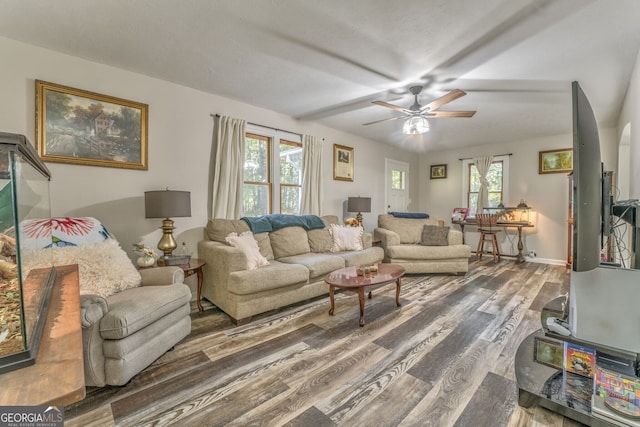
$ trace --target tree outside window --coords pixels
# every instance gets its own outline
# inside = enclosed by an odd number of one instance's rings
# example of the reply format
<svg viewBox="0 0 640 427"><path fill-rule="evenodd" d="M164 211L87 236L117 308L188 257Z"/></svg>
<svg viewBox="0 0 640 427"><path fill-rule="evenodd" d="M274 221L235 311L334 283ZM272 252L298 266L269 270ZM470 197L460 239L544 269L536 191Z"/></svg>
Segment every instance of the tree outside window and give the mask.
<svg viewBox="0 0 640 427"><path fill-rule="evenodd" d="M488 191L489 205L491 207L497 207L503 199L503 160L494 161L488 171L487 178L489 185ZM475 214L478 204L478 195L480 187L480 175L474 163L469 163L469 170L468 195L467 199L469 211Z"/></svg>

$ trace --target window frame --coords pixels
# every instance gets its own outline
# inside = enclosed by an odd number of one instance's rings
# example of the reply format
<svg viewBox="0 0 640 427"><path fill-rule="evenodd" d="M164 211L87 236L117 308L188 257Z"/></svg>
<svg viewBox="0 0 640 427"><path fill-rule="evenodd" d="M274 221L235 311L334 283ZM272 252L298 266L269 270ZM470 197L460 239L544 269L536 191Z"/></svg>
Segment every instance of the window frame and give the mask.
<svg viewBox="0 0 640 427"><path fill-rule="evenodd" d="M300 213L301 194L302 188L302 165L301 163L300 172L300 183L298 184L282 183L279 178L279 189L278 193L279 203L278 205L280 214L283 210L282 201L282 194L283 188L290 187L292 188L295 187L299 188L298 213L297 211L298 216ZM282 138L280 138L278 144L278 161L280 158L281 153L280 148L281 145L286 145L295 147L299 147L302 151L303 147L301 142L297 142ZM280 168L278 167L278 173L280 173ZM278 166L280 165L279 161L278 162Z"/></svg>
<svg viewBox="0 0 640 427"><path fill-rule="evenodd" d="M280 143L289 142L287 143L298 144L302 147L302 135L288 132L252 124L247 124L245 131L245 137L252 137L269 141L268 153L269 201L268 213L281 213L281 202L280 191L283 186L292 186L292 184L281 184L279 163L280 155ZM243 184L265 184L263 183L243 182ZM300 174L302 175L302 164Z"/></svg>
<svg viewBox="0 0 640 427"><path fill-rule="evenodd" d="M272 171L272 148L273 142L272 138L252 132L246 131L245 134L245 145L246 143L246 139L249 138L265 141L267 144L267 161L266 170L267 180L266 182L256 181L243 181L243 185L263 185L268 187L268 199L269 200L268 213L272 213L273 199L272 195L273 191L272 178L273 178ZM244 198L244 187L243 189L243 200ZM246 156L244 160L246 162ZM244 199L243 204L244 206Z"/></svg>
<svg viewBox="0 0 640 427"><path fill-rule="evenodd" d="M464 159L462 167L462 186L463 184L462 193L461 206L468 208L470 208L469 204L470 188L470 176L471 165L474 164L473 159ZM493 156L492 163L502 162L502 201L509 200L509 155L503 155L499 156ZM470 210L468 216L469 217L474 218L477 213Z"/></svg>

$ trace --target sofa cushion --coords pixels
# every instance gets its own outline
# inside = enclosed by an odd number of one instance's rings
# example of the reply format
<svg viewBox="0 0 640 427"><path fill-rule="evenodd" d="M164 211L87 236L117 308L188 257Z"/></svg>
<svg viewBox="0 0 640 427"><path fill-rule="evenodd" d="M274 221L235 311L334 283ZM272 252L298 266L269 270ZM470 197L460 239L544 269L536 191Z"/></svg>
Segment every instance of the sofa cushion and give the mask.
<svg viewBox="0 0 640 427"><path fill-rule="evenodd" d="M239 235L246 231L250 231L248 224L242 220L234 220L216 218L208 220L206 228L206 232L209 239L215 241L227 244L225 239L230 233L235 232Z"/></svg>
<svg viewBox="0 0 640 427"><path fill-rule="evenodd" d="M297 264L304 265L309 271L309 276L311 280L329 273L335 270L345 267L345 262L343 258L339 256L331 254L310 253L308 254L302 254L289 257L280 258L278 261L289 264Z"/></svg>
<svg viewBox="0 0 640 427"><path fill-rule="evenodd" d="M298 226L289 226L269 233L272 248L275 259L306 253L311 251L306 230L302 227Z"/></svg>
<svg viewBox="0 0 640 427"><path fill-rule="evenodd" d="M444 226L424 225L422 233L421 244L425 246L447 246L448 242L449 226Z"/></svg>
<svg viewBox="0 0 640 427"><path fill-rule="evenodd" d="M429 218L424 219L412 218L397 218L387 214L382 214L378 216L378 227L387 229L397 233L400 239L400 243L417 244L421 242L423 226L425 225L437 225L437 220Z"/></svg>
<svg viewBox="0 0 640 427"><path fill-rule="evenodd" d="M360 251L354 251L342 252L334 253L334 255L338 255L344 259L346 267L370 264L377 263L381 262L384 256L384 250L380 247L369 247L365 249Z"/></svg>
<svg viewBox="0 0 640 427"><path fill-rule="evenodd" d="M215 218L208 221L206 228L206 233L210 240L220 242L228 245L225 239L230 233L235 232L239 235L250 230L248 224L243 220L234 220ZM274 257L269 238L269 233L255 233L254 237L258 243L261 254L268 260L273 260Z"/></svg>
<svg viewBox="0 0 640 427"><path fill-rule="evenodd" d="M255 239L252 232L248 231L238 235L234 232L230 233L225 240L231 245L241 250L245 255L247 262L247 269L250 270L263 266L268 265L269 261L260 253L257 241Z"/></svg>
<svg viewBox="0 0 640 427"><path fill-rule="evenodd" d="M296 284L306 284L309 278L309 271L305 266L298 264L287 264L274 260L269 265L255 270L243 270L230 273L227 283L227 289L232 293L242 295L253 294Z"/></svg>
<svg viewBox="0 0 640 427"><path fill-rule="evenodd" d="M359 226L359 227L344 226L332 224L330 230L333 239L333 243L331 248L331 252L336 252L356 250L363 250L363 245L362 238L363 232L363 228Z"/></svg>
<svg viewBox="0 0 640 427"><path fill-rule="evenodd" d="M412 245L406 244L408 245L402 245L392 246L387 248L387 258L395 260L431 260L444 259L467 258L470 256L470 247L466 245L434 246Z"/></svg>
<svg viewBox="0 0 640 427"><path fill-rule="evenodd" d="M120 339L126 337L147 326L166 315L176 310L181 306L190 304L191 292L188 286L181 284L173 284L162 286L148 286L129 289L106 298L110 310L102 319L100 323L100 334L105 339Z"/></svg>
<svg viewBox="0 0 640 427"><path fill-rule="evenodd" d="M330 252L333 243L333 239L330 233L329 228L331 224L339 224L338 216L333 215L322 216L321 219L325 224L325 228L321 229L308 230L307 234L311 252L319 253L326 252Z"/></svg>

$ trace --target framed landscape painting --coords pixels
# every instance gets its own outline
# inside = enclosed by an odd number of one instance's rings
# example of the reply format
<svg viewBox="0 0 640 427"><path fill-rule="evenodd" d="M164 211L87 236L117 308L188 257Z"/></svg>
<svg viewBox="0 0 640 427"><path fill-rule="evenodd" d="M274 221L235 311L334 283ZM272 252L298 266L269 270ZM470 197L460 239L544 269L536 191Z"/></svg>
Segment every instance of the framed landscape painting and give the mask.
<svg viewBox="0 0 640 427"><path fill-rule="evenodd" d="M558 173L570 173L573 169L573 151L572 147L567 149L551 150L539 152L539 174Z"/></svg>
<svg viewBox="0 0 640 427"><path fill-rule="evenodd" d="M353 181L354 179L354 149L350 147L334 144L334 153L333 157L334 165L334 180Z"/></svg>
<svg viewBox="0 0 640 427"><path fill-rule="evenodd" d="M44 161L85 165L147 170L147 151L148 105L140 103L42 81L36 80L36 146L39 154Z"/></svg>
<svg viewBox="0 0 640 427"><path fill-rule="evenodd" d="M430 168L430 179L443 179L447 177L447 165L445 164L442 164L438 165L431 165Z"/></svg>

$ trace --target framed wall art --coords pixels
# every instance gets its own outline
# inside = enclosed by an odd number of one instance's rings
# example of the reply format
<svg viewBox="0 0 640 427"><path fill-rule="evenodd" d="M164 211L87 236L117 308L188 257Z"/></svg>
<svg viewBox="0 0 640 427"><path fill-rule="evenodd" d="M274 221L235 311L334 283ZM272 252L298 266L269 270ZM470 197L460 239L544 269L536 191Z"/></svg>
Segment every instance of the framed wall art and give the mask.
<svg viewBox="0 0 640 427"><path fill-rule="evenodd" d="M334 180L353 181L354 179L354 149L350 147L334 144L333 160L334 168Z"/></svg>
<svg viewBox="0 0 640 427"><path fill-rule="evenodd" d="M573 151L572 147L567 149L563 149L543 151L539 152L539 174L558 173L570 173L573 169Z"/></svg>
<svg viewBox="0 0 640 427"><path fill-rule="evenodd" d="M447 165L445 164L442 164L438 165L431 165L430 168L430 179L443 179L447 177Z"/></svg>
<svg viewBox="0 0 640 427"><path fill-rule="evenodd" d="M134 169L148 170L147 159L148 105L140 103L42 81L36 79L36 147L42 159L51 162Z"/></svg>

